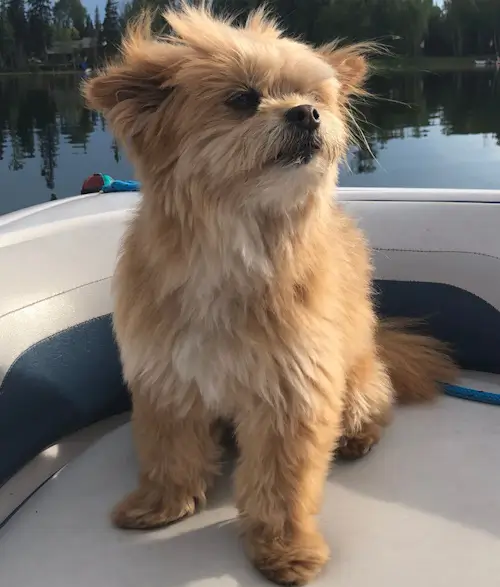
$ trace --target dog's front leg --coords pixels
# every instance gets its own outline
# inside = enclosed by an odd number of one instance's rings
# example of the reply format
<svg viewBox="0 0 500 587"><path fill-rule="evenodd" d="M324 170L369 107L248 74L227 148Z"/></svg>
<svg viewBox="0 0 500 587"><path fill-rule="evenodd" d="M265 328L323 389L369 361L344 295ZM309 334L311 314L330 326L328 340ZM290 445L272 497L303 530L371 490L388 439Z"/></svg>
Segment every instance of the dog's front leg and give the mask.
<svg viewBox="0 0 500 587"><path fill-rule="evenodd" d="M303 585L315 577L329 558L329 549L316 526L315 516L321 504L323 491L332 451L341 432L341 414L339 409L334 409L326 400L317 398L314 410L287 410L287 414L279 414L268 404L262 402L241 414L236 423L236 432L240 453L240 459L236 473L236 495L247 552L253 563L262 574L275 583L290 585Z"/></svg>
<svg viewBox="0 0 500 587"><path fill-rule="evenodd" d="M192 391L193 396L185 399L190 403L189 409L181 412L175 404L152 403L148 394L138 386L132 388L133 402L132 421L140 472L139 487L116 506L112 513L112 521L121 528L145 529L164 526L194 513L198 502L204 502L206 491L218 469L220 451L214 431L213 421L203 404L197 388Z"/></svg>

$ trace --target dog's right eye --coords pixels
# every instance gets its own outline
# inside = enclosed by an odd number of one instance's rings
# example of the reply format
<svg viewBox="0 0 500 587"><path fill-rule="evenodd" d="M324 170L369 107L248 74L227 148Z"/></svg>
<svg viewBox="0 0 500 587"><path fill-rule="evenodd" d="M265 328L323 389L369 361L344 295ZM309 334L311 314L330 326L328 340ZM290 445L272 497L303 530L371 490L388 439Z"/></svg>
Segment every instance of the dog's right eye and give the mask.
<svg viewBox="0 0 500 587"><path fill-rule="evenodd" d="M250 112L255 112L258 108L261 101L261 94L256 90L252 88L241 92L236 93L231 96L226 100L226 104L230 107L235 110Z"/></svg>

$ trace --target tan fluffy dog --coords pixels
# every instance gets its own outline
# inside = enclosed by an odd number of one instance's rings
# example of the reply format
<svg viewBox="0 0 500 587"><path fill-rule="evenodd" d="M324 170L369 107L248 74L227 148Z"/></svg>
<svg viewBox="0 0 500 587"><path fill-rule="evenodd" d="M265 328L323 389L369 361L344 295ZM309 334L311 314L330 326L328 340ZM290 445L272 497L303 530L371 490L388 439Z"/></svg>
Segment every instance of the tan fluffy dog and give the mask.
<svg viewBox="0 0 500 587"><path fill-rule="evenodd" d="M362 456L379 439L381 426L388 422L394 390L402 401L435 396L437 379L451 379L455 366L435 340L401 331L397 325L378 325L371 298L371 265L362 234L331 199L339 161L348 146L348 99L359 91L367 70L361 46L313 48L284 36L259 10L241 28L215 18L203 9L186 7L165 14L173 34L166 38L152 38L147 17L129 31L123 43L121 58L86 85L85 94L91 106L102 111L133 161L144 195L125 237L114 281L115 306L114 323L125 375L133 396L133 424L140 465L140 487L117 506L112 516L118 527L151 528L171 523L194 512L218 471L220 452L217 421L222 418L233 421L240 453L235 480L236 500L249 557L265 576L280 584L303 584L318 574L330 552L315 523L331 455L336 448L346 457Z"/></svg>

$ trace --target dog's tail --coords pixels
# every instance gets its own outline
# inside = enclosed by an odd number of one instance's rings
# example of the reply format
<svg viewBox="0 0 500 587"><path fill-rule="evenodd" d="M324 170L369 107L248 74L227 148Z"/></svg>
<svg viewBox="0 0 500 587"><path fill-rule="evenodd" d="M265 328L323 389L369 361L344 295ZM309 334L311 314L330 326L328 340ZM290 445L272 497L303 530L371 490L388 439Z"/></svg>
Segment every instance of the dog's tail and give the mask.
<svg viewBox="0 0 500 587"><path fill-rule="evenodd" d="M430 401L440 393L440 382L452 383L458 377L458 368L453 360L446 344L432 337L412 331L411 327L416 324L409 321L395 320L381 320L378 327L377 336L377 343L380 356L388 369L396 395L397 401L402 404L406 404Z"/></svg>

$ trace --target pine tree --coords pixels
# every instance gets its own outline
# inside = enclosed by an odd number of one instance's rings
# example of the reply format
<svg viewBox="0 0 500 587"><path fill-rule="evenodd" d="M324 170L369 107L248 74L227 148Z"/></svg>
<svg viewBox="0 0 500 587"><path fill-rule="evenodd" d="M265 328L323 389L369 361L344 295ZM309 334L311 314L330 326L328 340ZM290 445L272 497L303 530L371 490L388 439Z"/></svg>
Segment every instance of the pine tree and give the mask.
<svg viewBox="0 0 500 587"><path fill-rule="evenodd" d="M117 0L107 0L105 8L105 16L102 29L102 37L106 53L110 54L116 51L121 39L121 28Z"/></svg>
<svg viewBox="0 0 500 587"><path fill-rule="evenodd" d="M95 33L94 24L89 14L86 15L84 33L84 37L94 37Z"/></svg>
<svg viewBox="0 0 500 587"><path fill-rule="evenodd" d="M94 26L95 34L97 41L97 45L99 48L102 44L102 25L100 17L100 13L97 5L95 9L94 20Z"/></svg>
<svg viewBox="0 0 500 587"><path fill-rule="evenodd" d="M7 7L7 20L11 29L14 43L13 54L13 66L16 67L22 66L25 60L25 55L26 53L25 46L27 38L27 25L24 0L9 0Z"/></svg>
<svg viewBox="0 0 500 587"><path fill-rule="evenodd" d="M81 1L82 0L71 0L71 6L70 13L73 25L73 26L78 32L80 39L85 35L85 27L87 12Z"/></svg>
<svg viewBox="0 0 500 587"><path fill-rule="evenodd" d="M49 47L52 39L52 28L51 24L52 18L52 10L49 0L28 0L28 6L27 17L29 36L27 40L27 46L28 52L38 57L45 56L47 48Z"/></svg>
<svg viewBox="0 0 500 587"><path fill-rule="evenodd" d="M8 0L0 0L0 69L12 69L15 57L15 42L13 29L8 16Z"/></svg>
<svg viewBox="0 0 500 587"><path fill-rule="evenodd" d="M54 22L55 26L58 30L58 36L63 37L70 37L75 36L81 39L85 34L87 12L80 0L57 0L54 5ZM69 29L72 29L72 33L68 35Z"/></svg>
<svg viewBox="0 0 500 587"><path fill-rule="evenodd" d="M9 22L12 27L15 41L17 45L22 45L25 38L26 30L26 20L24 0L9 0L7 6L7 17Z"/></svg>

